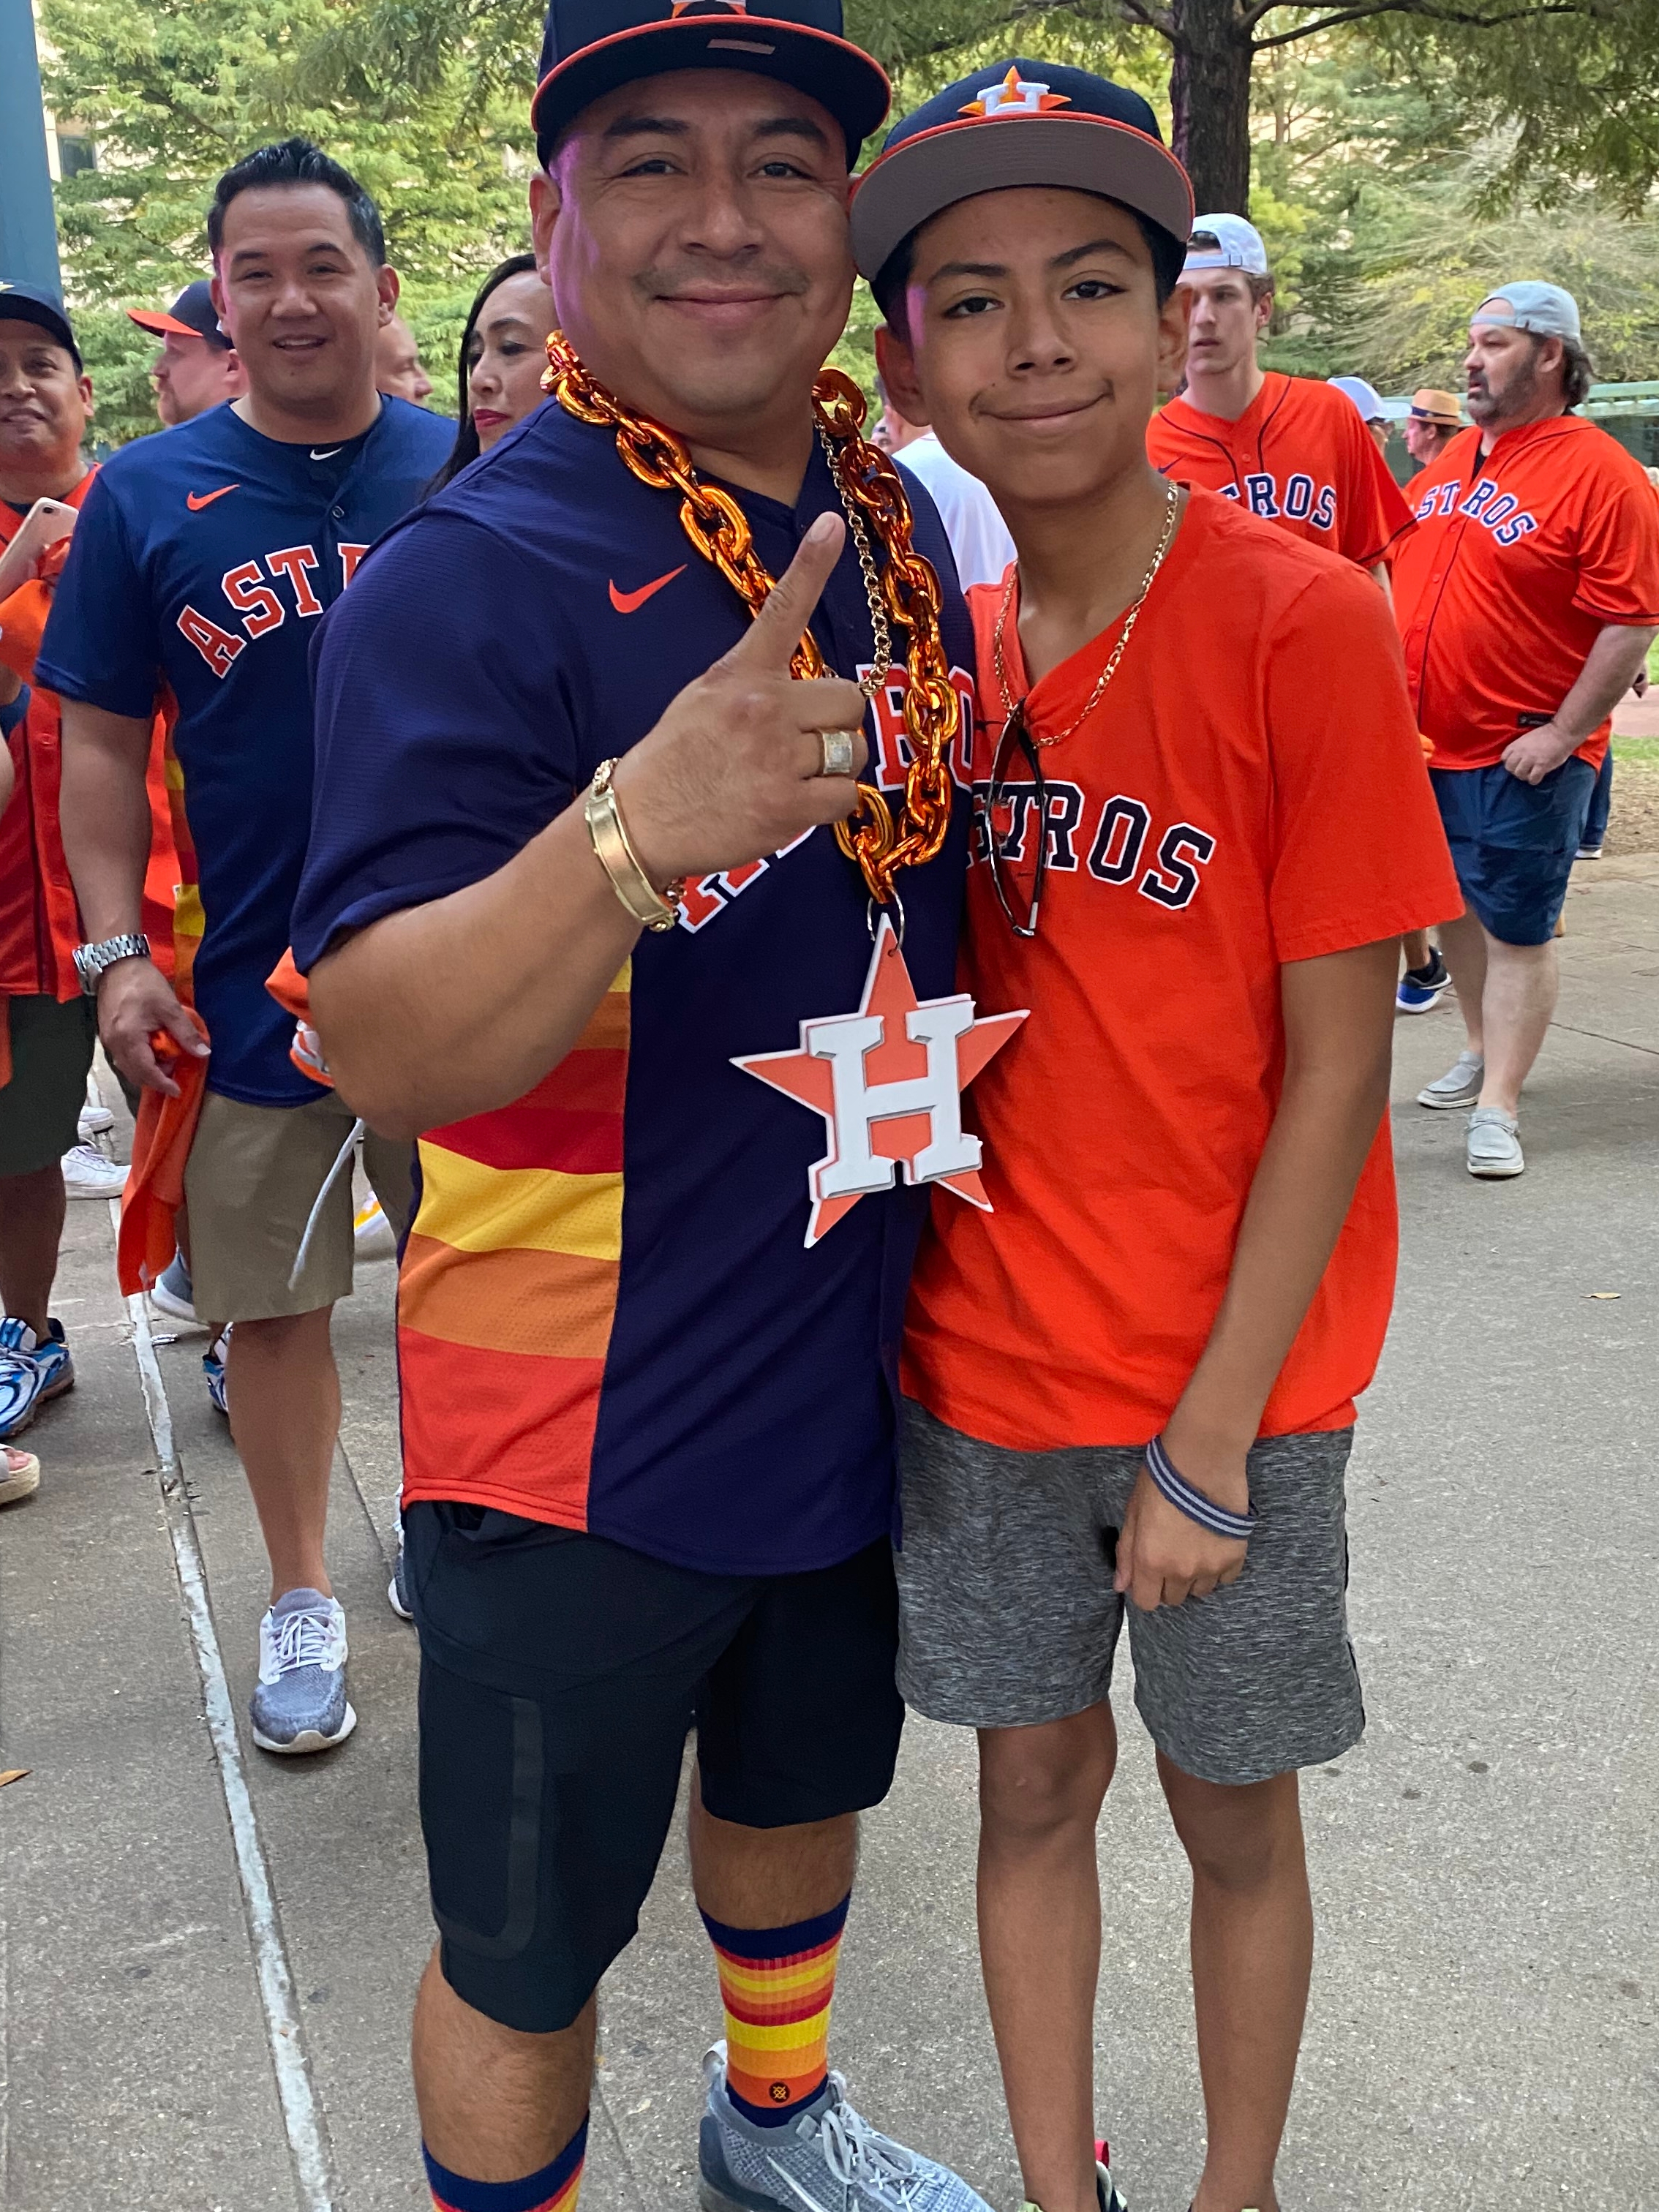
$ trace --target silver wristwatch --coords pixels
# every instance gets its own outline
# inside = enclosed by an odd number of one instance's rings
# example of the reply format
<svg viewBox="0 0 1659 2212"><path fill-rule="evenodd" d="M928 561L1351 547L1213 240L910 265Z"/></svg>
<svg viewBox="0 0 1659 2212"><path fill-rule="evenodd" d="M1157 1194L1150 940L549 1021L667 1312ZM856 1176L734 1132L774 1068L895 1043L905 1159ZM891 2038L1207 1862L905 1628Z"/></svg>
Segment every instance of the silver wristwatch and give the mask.
<svg viewBox="0 0 1659 2212"><path fill-rule="evenodd" d="M75 947L72 957L85 995L95 995L100 977L109 968L123 960L134 957L149 959L152 954L149 937L141 933L128 933Z"/></svg>

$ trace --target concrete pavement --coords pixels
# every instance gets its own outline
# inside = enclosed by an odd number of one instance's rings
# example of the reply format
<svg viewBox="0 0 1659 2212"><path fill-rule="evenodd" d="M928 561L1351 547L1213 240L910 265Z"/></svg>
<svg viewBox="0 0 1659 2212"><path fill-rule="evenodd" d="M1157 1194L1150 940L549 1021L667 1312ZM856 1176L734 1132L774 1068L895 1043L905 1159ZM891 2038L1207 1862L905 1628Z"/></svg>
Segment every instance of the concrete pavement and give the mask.
<svg viewBox="0 0 1659 2212"><path fill-rule="evenodd" d="M1569 906L1561 1014L1527 1099L1528 1175L1512 1185L1475 1185L1462 1170L1461 1116L1426 1115L1409 1102L1458 1048L1455 1009L1399 1024L1395 1100L1404 1227L1400 1301L1381 1375L1365 1405L1352 1476L1353 1626L1370 1716L1364 1745L1304 1786L1322 1934L1311 2019L1281 2176L1286 2212L1457 2212L1523 2204L1621 2212L1659 2197L1659 1496L1653 1457L1659 1165L1659 856L1584 867ZM389 1268L369 1269L336 1324L348 1408L331 1509L332 1571L350 1618L357 1735L335 1756L289 1765L252 1750L244 1723L264 1577L256 1527L223 1425L206 1407L195 1335L155 1345L149 1407L131 1320L113 1289L107 1210L75 1204L58 1303L77 1350L80 1386L30 1432L46 1468L39 1497L0 1516L0 1766L31 1770L0 1793L0 2202L17 2212L416 2212L425 2205L404 2057L406 2009L428 1938L414 1805L414 1638L385 1603L396 1476ZM974 1747L964 1734L913 1721L895 1794L871 1820L836 2008L836 2057L873 2119L961 2166L1000 2208L1020 2201L973 1948ZM1182 2212L1202 2152L1182 1955L1185 1886L1124 1672L1117 1691L1126 1753L1099 1835L1107 1943L1098 2022L1099 2112L1136 2212ZM652 2212L693 2203L698 2056L720 2021L715 1983L676 1842L667 1855L636 1942L608 1981L586 2212ZM212 1729L220 1666L234 1726Z"/></svg>

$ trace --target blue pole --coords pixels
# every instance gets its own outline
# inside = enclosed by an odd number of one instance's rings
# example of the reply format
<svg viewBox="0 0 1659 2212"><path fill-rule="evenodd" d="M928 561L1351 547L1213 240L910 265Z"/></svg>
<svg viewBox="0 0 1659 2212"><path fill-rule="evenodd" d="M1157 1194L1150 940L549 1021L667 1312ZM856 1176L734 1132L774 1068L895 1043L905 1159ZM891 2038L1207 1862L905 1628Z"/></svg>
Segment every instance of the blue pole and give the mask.
<svg viewBox="0 0 1659 2212"><path fill-rule="evenodd" d="M32 0L0 0L0 283L23 283L62 299L62 287Z"/></svg>

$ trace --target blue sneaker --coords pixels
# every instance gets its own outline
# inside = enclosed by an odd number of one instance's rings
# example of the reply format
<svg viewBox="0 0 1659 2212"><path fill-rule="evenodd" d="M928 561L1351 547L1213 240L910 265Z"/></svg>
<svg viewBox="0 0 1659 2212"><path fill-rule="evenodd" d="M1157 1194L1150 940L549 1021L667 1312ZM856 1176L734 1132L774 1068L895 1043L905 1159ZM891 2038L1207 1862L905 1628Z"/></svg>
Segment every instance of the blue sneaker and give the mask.
<svg viewBox="0 0 1659 2212"><path fill-rule="evenodd" d="M1407 1015L1425 1013L1432 1008L1452 986L1452 978L1438 950L1434 950L1426 968L1406 971L1398 982L1396 993L1396 1012Z"/></svg>
<svg viewBox="0 0 1659 2212"><path fill-rule="evenodd" d="M194 1327L199 1321L193 1304L193 1287L190 1273L181 1253L176 1251L173 1260L149 1291L150 1306L168 1318Z"/></svg>
<svg viewBox="0 0 1659 2212"><path fill-rule="evenodd" d="M201 1360L210 1403L217 1413L228 1418L226 1356L232 1325L228 1324L213 1340Z"/></svg>
<svg viewBox="0 0 1659 2212"><path fill-rule="evenodd" d="M61 1322L49 1318L47 1337L43 1342L18 1318L0 1319L0 1439L9 1438L27 1427L43 1404L70 1389L75 1379L73 1364Z"/></svg>
<svg viewBox="0 0 1659 2212"><path fill-rule="evenodd" d="M847 2101L843 2078L836 2072L791 2124L775 2127L758 2126L737 2112L726 2091L726 2044L714 2045L703 2060L708 2096L699 2136L700 2202L704 2212L990 2212L983 2199L953 2172L877 2133Z"/></svg>
<svg viewBox="0 0 1659 2212"><path fill-rule="evenodd" d="M262 1750L282 1754L301 1754L330 1747L344 1741L356 1726L356 1716L346 1695L345 1666L348 1652L344 1613L337 1601L303 1586L284 1593L261 1620L259 1680L249 1706L254 1741Z"/></svg>

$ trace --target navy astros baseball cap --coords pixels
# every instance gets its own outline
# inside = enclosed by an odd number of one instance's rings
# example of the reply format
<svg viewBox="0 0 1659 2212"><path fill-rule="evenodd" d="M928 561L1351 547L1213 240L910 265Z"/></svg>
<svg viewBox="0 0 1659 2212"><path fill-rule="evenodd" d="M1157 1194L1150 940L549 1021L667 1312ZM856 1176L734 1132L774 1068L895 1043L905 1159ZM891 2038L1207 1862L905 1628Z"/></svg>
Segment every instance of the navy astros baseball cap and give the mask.
<svg viewBox="0 0 1659 2212"><path fill-rule="evenodd" d="M1084 70L1022 57L996 63L945 88L890 131L880 155L861 178L851 205L852 239L857 265L866 278L875 278L896 247L932 216L966 198L1010 187L1052 186L1084 191L1121 203L1155 225L1184 249L1192 226L1193 197L1184 168L1163 143L1154 112L1139 94Z"/></svg>
<svg viewBox="0 0 1659 2212"><path fill-rule="evenodd" d="M890 105L890 85L877 62L843 36L841 0L550 0L532 114L539 161L544 165L560 131L587 105L623 84L653 75L694 68L737 69L777 79L817 100L842 125L851 167L866 138L881 125Z"/></svg>
<svg viewBox="0 0 1659 2212"><path fill-rule="evenodd" d="M211 301L210 281L198 280L186 286L166 313L127 308L129 318L143 329L161 336L173 335L201 337L217 350L230 351L231 341L222 331Z"/></svg>
<svg viewBox="0 0 1659 2212"><path fill-rule="evenodd" d="M0 319L28 322L47 330L54 341L70 352L78 372L83 373L82 359L70 325L59 302L50 294L29 286L0 281Z"/></svg>

